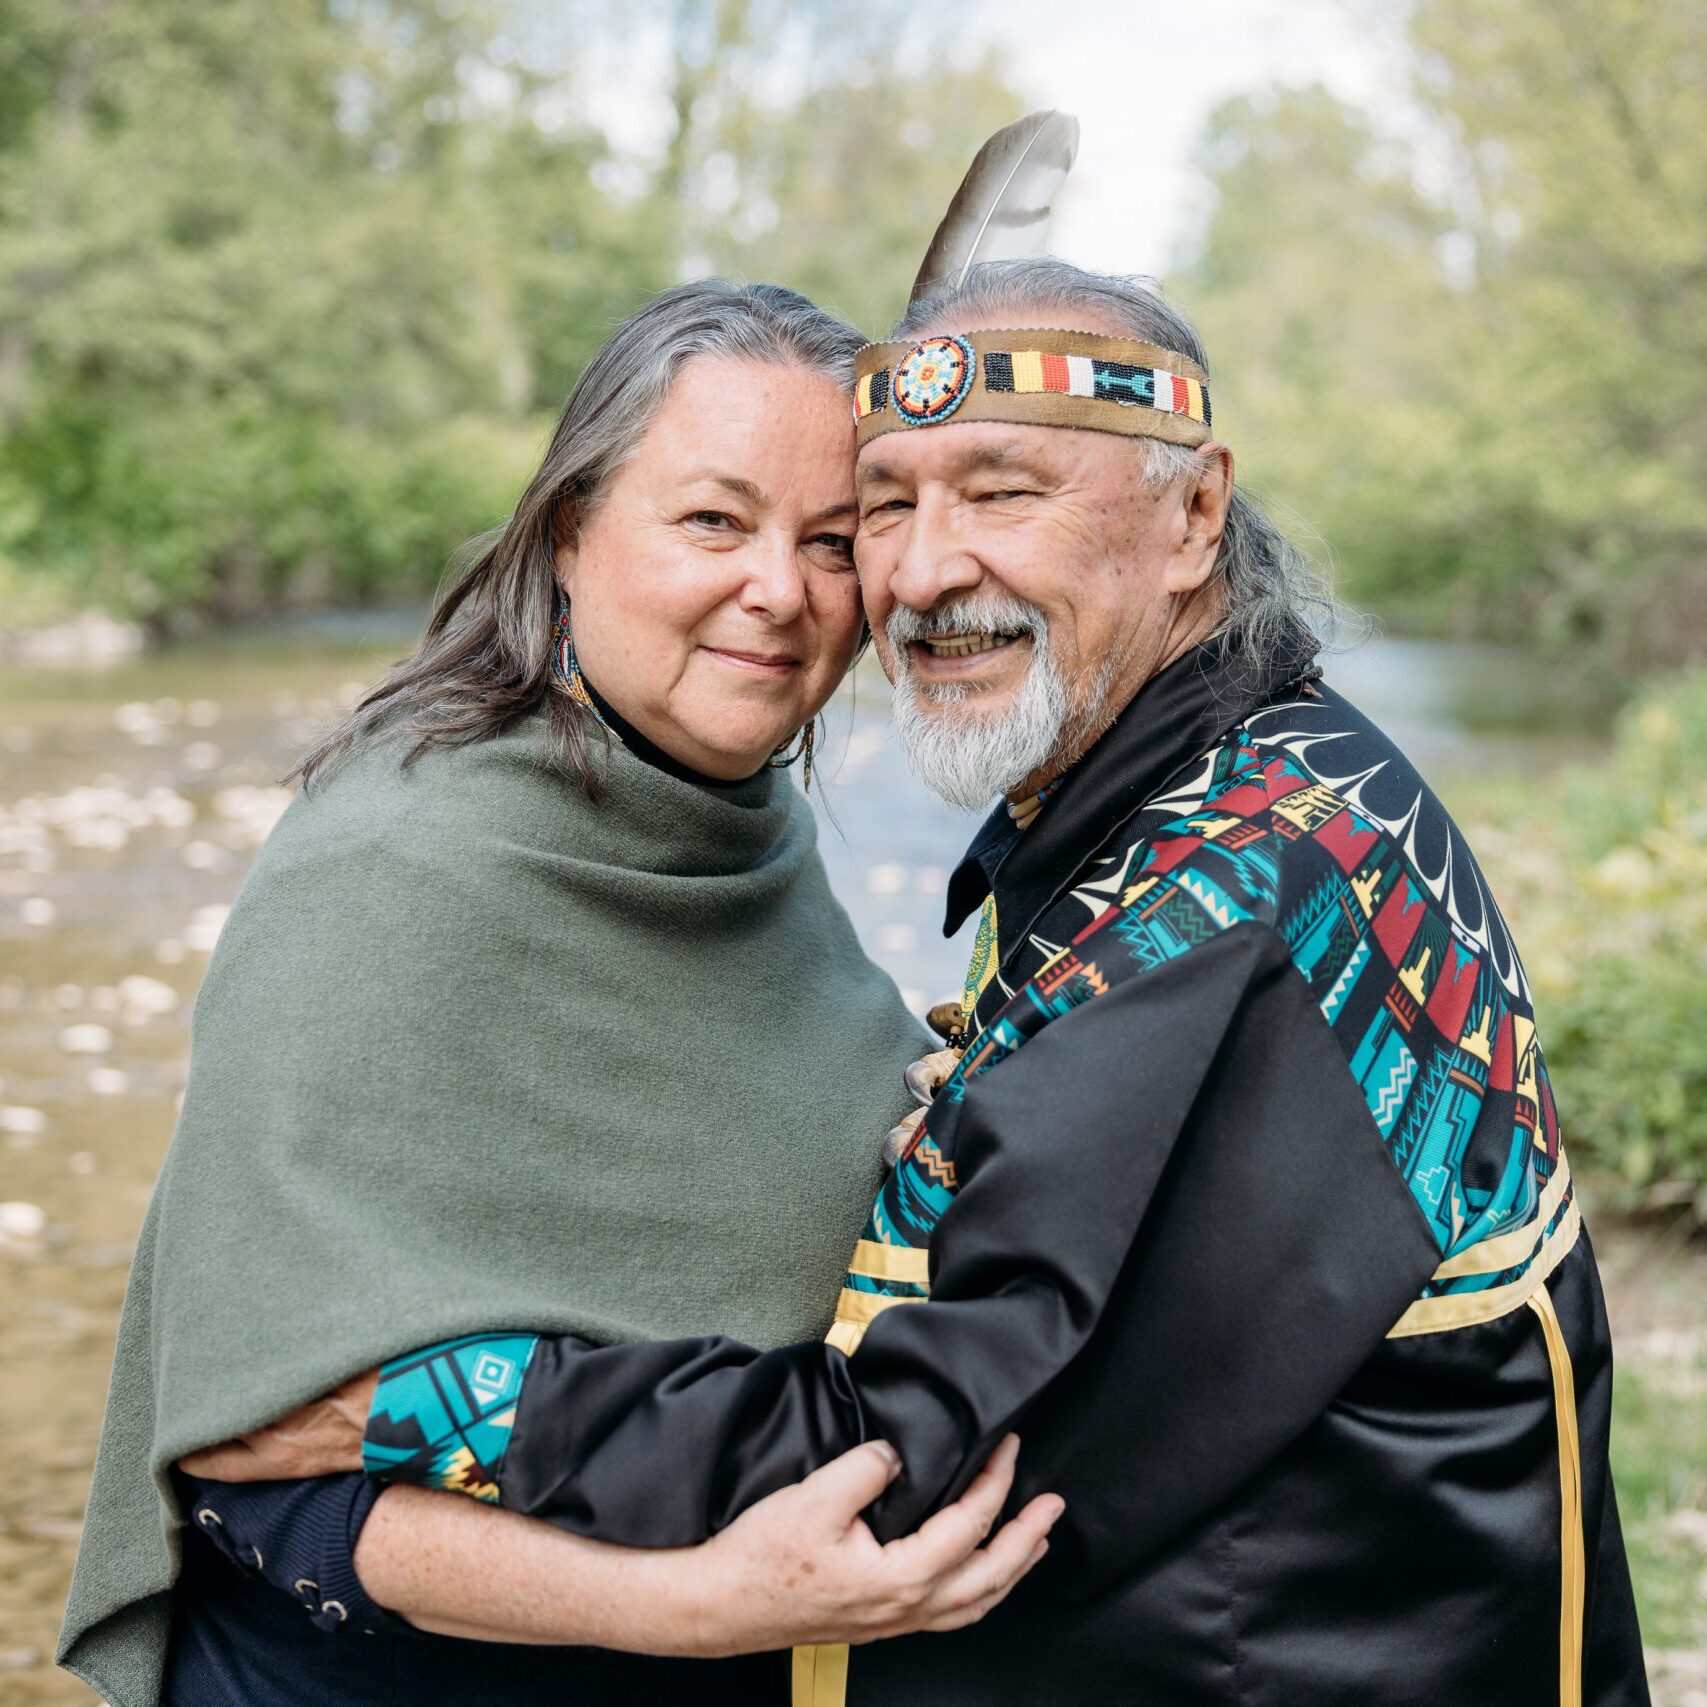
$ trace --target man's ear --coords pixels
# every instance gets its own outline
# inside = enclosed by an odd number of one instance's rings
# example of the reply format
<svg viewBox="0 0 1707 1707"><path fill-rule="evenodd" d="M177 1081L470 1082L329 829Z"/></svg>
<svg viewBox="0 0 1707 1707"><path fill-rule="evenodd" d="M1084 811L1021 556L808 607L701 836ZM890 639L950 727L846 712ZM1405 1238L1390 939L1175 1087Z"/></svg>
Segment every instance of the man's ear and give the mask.
<svg viewBox="0 0 1707 1707"><path fill-rule="evenodd" d="M1197 451L1197 479L1183 492L1184 532L1168 563L1163 579L1166 591L1181 593L1192 592L1207 582L1213 570L1226 523L1234 486L1234 458L1229 446L1211 440Z"/></svg>

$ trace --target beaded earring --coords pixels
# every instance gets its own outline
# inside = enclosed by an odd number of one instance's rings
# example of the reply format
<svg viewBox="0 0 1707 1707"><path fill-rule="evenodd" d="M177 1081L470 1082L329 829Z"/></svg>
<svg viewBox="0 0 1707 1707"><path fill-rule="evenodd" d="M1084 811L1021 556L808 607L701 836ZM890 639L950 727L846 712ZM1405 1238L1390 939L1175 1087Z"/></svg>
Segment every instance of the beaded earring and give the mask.
<svg viewBox="0 0 1707 1707"><path fill-rule="evenodd" d="M810 792L819 719L814 717L806 723L792 740L778 747L769 762L771 768L787 768L798 760L804 760L803 787L806 792Z"/></svg>
<svg viewBox="0 0 1707 1707"><path fill-rule="evenodd" d="M570 608L566 601L560 604L556 621L553 658L553 673L568 695L602 726L604 720L583 679L576 656L572 637Z"/></svg>

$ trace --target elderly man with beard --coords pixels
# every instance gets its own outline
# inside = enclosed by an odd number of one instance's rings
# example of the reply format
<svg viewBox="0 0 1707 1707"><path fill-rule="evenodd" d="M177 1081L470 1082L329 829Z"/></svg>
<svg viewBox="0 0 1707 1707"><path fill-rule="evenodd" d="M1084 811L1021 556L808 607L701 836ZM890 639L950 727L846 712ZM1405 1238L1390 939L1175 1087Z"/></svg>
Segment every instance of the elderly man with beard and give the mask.
<svg viewBox="0 0 1707 1707"><path fill-rule="evenodd" d="M950 884L947 928L981 911L978 948L929 1104L887 1180L853 1258L829 1342L759 1353L721 1339L608 1348L538 1339L502 1462L480 1467L507 1507L615 1541L687 1544L861 1440L890 1442L901 1464L867 1515L879 1538L901 1537L962 1488L1009 1428L1025 1438L1013 1500L1057 1489L1068 1501L1049 1559L981 1624L960 1633L796 1653L795 1700L803 1704L1167 1703L1169 1707L1644 1703L1648 1691L1607 1457L1612 1366L1606 1321L1517 952L1460 832L1393 743L1320 679L1311 616L1325 608L1292 550L1234 483L1232 453L1212 438L1205 355L1188 325L1147 289L1046 260L984 266L921 302L859 368L859 571L907 753L927 784L962 805L1003 797ZM429 1481L436 1451L380 1382L366 1421L369 1470ZM294 1470L352 1466L351 1441Z"/></svg>

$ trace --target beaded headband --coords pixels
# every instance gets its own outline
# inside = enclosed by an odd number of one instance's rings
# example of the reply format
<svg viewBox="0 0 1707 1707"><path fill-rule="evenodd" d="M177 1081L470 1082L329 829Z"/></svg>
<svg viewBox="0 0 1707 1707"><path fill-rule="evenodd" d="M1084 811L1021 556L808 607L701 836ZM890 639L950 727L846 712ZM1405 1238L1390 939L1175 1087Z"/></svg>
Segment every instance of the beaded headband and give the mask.
<svg viewBox="0 0 1707 1707"><path fill-rule="evenodd" d="M1207 379L1202 367L1184 356L1140 341L1088 333L1035 329L979 331L868 345L858 352L854 414L858 445L894 430L956 422L996 421L1080 428L1156 438L1193 448L1207 441L1212 433Z"/></svg>

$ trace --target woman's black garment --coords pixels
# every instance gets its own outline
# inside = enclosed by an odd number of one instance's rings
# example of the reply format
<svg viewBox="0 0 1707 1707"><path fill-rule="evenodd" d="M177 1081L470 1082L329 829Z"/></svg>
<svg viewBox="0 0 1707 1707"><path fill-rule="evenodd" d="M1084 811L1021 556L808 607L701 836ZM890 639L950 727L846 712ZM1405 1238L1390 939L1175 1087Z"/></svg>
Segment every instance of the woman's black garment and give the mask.
<svg viewBox="0 0 1707 1707"><path fill-rule="evenodd" d="M751 780L751 776L733 780L716 778L686 765L645 736L618 712L583 672L578 679L591 700L601 721L633 756L663 773L713 792L739 789Z"/></svg>
<svg viewBox="0 0 1707 1707"><path fill-rule="evenodd" d="M388 1616L345 1585L350 1614L337 1640L322 1633L341 1608L309 1578L280 1582L292 1566L259 1550L245 1519L257 1517L263 1534L280 1533L263 1509L291 1484L202 1485L196 1502L176 1601L162 1707L493 1707L649 1707L678 1702L715 1707L761 1707L786 1700L787 1656L774 1654L719 1661L691 1661L609 1653L594 1649L492 1644L428 1635ZM353 1477L325 1478L324 1510L351 1506ZM300 1536L310 1536L316 1519L298 1509ZM222 1522L205 1521L208 1511L219 1511Z"/></svg>

